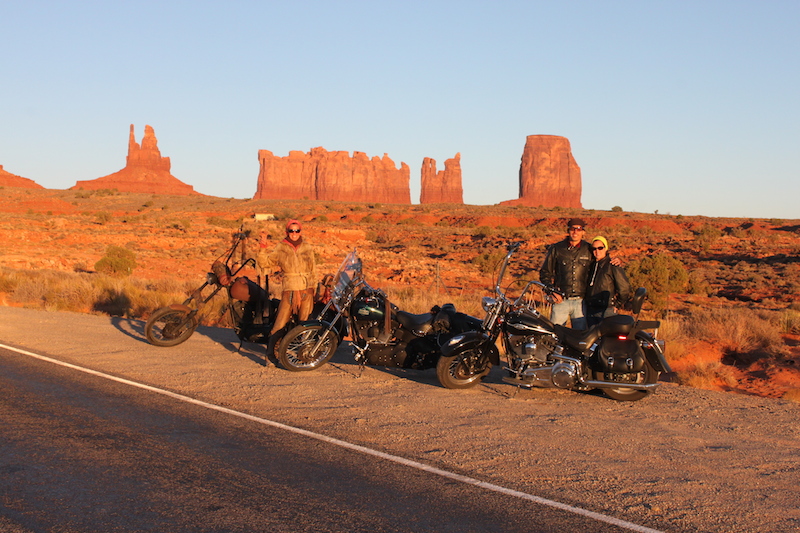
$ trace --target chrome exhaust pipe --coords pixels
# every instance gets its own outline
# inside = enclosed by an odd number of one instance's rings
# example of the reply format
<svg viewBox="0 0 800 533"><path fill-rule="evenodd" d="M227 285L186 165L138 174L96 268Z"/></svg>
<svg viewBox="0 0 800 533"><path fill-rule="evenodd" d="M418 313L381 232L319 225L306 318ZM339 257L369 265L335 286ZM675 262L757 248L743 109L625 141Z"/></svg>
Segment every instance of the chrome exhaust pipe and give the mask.
<svg viewBox="0 0 800 533"><path fill-rule="evenodd" d="M588 380L581 382L581 385L596 388L625 388L637 390L651 391L656 389L659 383L645 384L621 383L602 381Z"/></svg>

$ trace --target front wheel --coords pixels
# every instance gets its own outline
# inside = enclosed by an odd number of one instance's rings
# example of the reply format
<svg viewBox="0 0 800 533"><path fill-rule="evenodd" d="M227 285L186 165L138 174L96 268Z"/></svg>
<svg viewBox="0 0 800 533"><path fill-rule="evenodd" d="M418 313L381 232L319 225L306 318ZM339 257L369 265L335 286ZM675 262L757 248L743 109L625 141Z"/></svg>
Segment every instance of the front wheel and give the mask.
<svg viewBox="0 0 800 533"><path fill-rule="evenodd" d="M193 333L198 325L196 315L184 309L175 309L170 307L166 307L158 310L153 313L148 320L145 326L145 335L149 342L154 345L164 347L169 347L177 345L188 339Z"/></svg>
<svg viewBox="0 0 800 533"><path fill-rule="evenodd" d="M600 372L595 372L595 380L608 381L610 378L621 383L648 384L653 384L657 382L659 373L647 362L641 372L634 374L613 374L611 375ZM603 394L612 399L619 401L636 401L642 399L651 394L654 391L640 390L636 390L622 386L617 388L602 388Z"/></svg>
<svg viewBox="0 0 800 533"><path fill-rule="evenodd" d="M335 352L339 344L339 339L337 333L329 327L323 324L309 324L296 326L283 337L279 347L277 356L282 368L294 372L315 370L329 361Z"/></svg>
<svg viewBox="0 0 800 533"><path fill-rule="evenodd" d="M476 385L491 369L491 363L487 355L477 348L470 348L449 357L440 357L436 367L437 378L443 387L450 389L465 389Z"/></svg>

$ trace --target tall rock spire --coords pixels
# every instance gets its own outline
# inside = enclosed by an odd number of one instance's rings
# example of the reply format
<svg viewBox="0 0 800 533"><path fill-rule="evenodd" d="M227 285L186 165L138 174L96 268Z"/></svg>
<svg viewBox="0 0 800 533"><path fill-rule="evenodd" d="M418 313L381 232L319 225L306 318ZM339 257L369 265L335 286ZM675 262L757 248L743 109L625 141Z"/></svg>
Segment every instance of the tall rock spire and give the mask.
<svg viewBox="0 0 800 533"><path fill-rule="evenodd" d="M184 195L199 194L194 191L192 186L185 184L170 174L171 163L169 157L162 157L157 145L157 140L153 129L150 125L146 125L141 145L136 142L133 124L130 129L126 166L122 170L106 176L92 180L78 181L72 189L116 189L123 192Z"/></svg>

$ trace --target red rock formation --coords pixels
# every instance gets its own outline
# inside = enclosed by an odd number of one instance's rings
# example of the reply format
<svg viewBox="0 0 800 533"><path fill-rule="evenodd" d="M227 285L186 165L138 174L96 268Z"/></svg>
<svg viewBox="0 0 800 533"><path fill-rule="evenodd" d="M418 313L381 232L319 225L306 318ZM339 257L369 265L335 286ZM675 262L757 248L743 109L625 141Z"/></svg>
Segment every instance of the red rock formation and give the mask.
<svg viewBox="0 0 800 533"><path fill-rule="evenodd" d="M352 158L347 151L328 152L323 147L315 147L307 153L292 150L287 157L278 157L268 150L258 150L260 167L257 190L253 199L302 199L410 204L409 167L401 162L401 168L396 168L394 163L385 153L382 159L376 156L369 158L364 152L354 152Z"/></svg>
<svg viewBox="0 0 800 533"><path fill-rule="evenodd" d="M529 135L527 139L523 154L519 173L520 199L501 202L501 205L515 205L581 208L581 174L580 169L572 155L569 140L564 137L549 135Z"/></svg>
<svg viewBox="0 0 800 533"><path fill-rule="evenodd" d="M170 158L162 157L157 145L157 141L152 126L145 125L145 131L141 146L135 141L134 126L130 125L130 129L128 153L125 167L117 172L94 180L78 181L72 189L116 189L122 192L179 195L188 195L197 194L190 185L185 184L170 174Z"/></svg>
<svg viewBox="0 0 800 533"><path fill-rule="evenodd" d="M0 186L34 188L43 189L44 187L27 178L18 176L4 170L2 165L0 165Z"/></svg>
<svg viewBox="0 0 800 533"><path fill-rule="evenodd" d="M437 172L436 167L436 161L431 158L424 158L421 171L421 187L420 204L446 203L463 204L463 198L462 177L460 163L460 152L455 157L445 161L445 170Z"/></svg>

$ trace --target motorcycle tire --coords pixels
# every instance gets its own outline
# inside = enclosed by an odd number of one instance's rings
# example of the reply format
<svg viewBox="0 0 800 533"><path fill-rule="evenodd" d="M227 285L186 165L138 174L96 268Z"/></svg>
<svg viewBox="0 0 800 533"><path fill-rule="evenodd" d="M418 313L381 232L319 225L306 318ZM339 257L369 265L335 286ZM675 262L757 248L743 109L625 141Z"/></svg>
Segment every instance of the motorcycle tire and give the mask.
<svg viewBox="0 0 800 533"><path fill-rule="evenodd" d="M640 400L652 394L653 391L636 390L624 387L617 388L603 388L602 391L604 395L614 400L621 401L635 401ZM642 384L652 384L657 382L659 374L649 363L644 365L644 369L638 375L638 379L633 383ZM607 381L603 372L595 372L595 380Z"/></svg>
<svg viewBox="0 0 800 533"><path fill-rule="evenodd" d="M332 358L340 342L337 333L333 330L321 324L309 324L298 326L289 331L283 338L278 349L277 359L284 369L294 372L314 370L322 366Z"/></svg>
<svg viewBox="0 0 800 533"><path fill-rule="evenodd" d="M145 336L150 343L157 346L166 347L176 346L189 338L194 332L198 325L197 319L194 315L190 316L188 311L165 307L154 312L147 321L145 327Z"/></svg>
<svg viewBox="0 0 800 533"><path fill-rule="evenodd" d="M482 380L489 372L492 366L489 358L478 349L465 350L453 356L447 357L440 357L436 367L437 378L442 386L449 389L464 389L472 387Z"/></svg>

